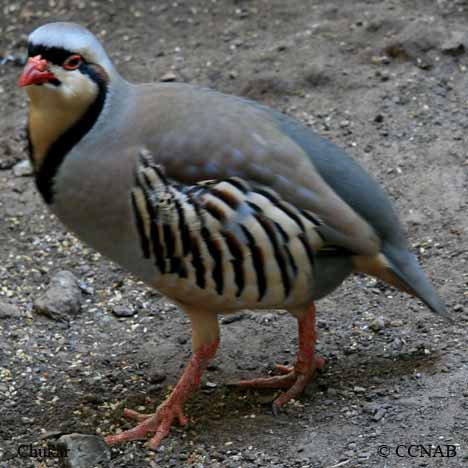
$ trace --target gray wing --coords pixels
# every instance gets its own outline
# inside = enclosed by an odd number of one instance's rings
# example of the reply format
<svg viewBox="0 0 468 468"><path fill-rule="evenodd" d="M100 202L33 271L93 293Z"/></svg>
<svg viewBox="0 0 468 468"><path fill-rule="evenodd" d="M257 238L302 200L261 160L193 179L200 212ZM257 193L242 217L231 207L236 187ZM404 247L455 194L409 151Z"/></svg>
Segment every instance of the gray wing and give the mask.
<svg viewBox="0 0 468 468"><path fill-rule="evenodd" d="M308 210L316 214L323 222L321 233L329 243L344 247L358 254L373 255L379 251L380 240L372 226L337 194L319 173L305 150L283 129L273 113L241 99L184 85L164 85L160 86L141 86L139 93L140 98L139 109L144 143L154 156L155 162L163 166L168 176L183 183L195 183L207 179L222 179L228 177L239 177L247 181L269 187L283 199L300 209Z"/></svg>

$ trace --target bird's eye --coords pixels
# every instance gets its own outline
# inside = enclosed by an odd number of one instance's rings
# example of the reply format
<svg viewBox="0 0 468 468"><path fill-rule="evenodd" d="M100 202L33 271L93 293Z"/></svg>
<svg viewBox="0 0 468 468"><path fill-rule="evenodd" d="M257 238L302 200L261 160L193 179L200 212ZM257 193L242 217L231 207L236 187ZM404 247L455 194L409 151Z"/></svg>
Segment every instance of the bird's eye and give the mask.
<svg viewBox="0 0 468 468"><path fill-rule="evenodd" d="M63 64L63 68L67 70L74 70L80 67L82 60L81 56L76 54L77 55L72 55L67 58L64 62Z"/></svg>

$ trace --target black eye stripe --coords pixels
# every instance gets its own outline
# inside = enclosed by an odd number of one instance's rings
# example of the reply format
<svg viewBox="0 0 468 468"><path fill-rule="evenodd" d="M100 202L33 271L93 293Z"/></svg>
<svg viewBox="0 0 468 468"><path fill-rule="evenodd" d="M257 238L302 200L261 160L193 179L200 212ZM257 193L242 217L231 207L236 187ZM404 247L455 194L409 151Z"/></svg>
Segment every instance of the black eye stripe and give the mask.
<svg viewBox="0 0 468 468"><path fill-rule="evenodd" d="M82 55L59 47L49 47L41 45L37 45L29 43L28 46L28 56L33 57L39 55L51 63L57 65L62 66L65 60L72 55ZM82 58L83 62L86 61Z"/></svg>

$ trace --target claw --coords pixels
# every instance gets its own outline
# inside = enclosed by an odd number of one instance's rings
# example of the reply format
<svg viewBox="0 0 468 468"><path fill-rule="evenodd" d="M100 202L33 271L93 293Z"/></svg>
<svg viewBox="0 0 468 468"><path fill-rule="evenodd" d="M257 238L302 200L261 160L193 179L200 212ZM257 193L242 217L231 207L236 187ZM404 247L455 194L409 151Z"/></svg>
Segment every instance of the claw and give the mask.
<svg viewBox="0 0 468 468"><path fill-rule="evenodd" d="M124 409L124 417L141 422L136 427L118 434L106 437L105 440L108 445L113 445L122 442L146 438L148 433L155 433L149 444L151 448L155 448L159 445L163 438L168 435L174 418L176 417L181 425L185 426L188 421L183 412L181 405L174 403L164 402L157 410L154 414L144 414L128 409Z"/></svg>
<svg viewBox="0 0 468 468"><path fill-rule="evenodd" d="M124 409L123 416L128 419L139 422L137 426L131 429L118 434L109 436L105 438L106 444L111 445L128 441L147 438L148 433L154 434L149 443L149 446L154 449L158 447L163 439L169 434L172 423L176 417L181 426L187 426L188 420L183 411L183 404L187 399L199 385L201 375L210 360L214 355L218 346L219 338L212 343L201 347L200 349L193 357L178 383L171 394L158 408L154 414L140 413L130 409Z"/></svg>
<svg viewBox="0 0 468 468"><path fill-rule="evenodd" d="M276 364L276 368L281 375L271 377L240 381L237 385L243 388L283 388L287 390L274 401L272 408L274 416L278 416L278 409L290 400L298 396L304 389L307 384L315 377L316 371L322 369L325 365L325 360L321 357L315 355L315 343L316 339L315 324L315 308L312 304L305 315L298 320L299 326L299 350L294 368L280 364Z"/></svg>

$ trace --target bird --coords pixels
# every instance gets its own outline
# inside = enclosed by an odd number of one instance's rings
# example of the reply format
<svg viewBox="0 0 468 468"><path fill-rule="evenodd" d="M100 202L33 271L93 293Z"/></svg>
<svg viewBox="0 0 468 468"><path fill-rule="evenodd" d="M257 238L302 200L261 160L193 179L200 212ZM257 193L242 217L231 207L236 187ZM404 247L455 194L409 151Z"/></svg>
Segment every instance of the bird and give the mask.
<svg viewBox="0 0 468 468"><path fill-rule="evenodd" d="M28 36L28 59L17 84L28 94L29 104L27 131L30 157L38 190L48 207L76 236L174 302L190 319L192 331L192 355L176 386L152 414L144 414L125 408L124 416L139 423L133 428L105 438L109 445L151 436L148 444L155 449L169 433L173 423L188 424L183 405L199 386L202 374L213 358L220 342L219 315L243 310L285 309L298 320L298 351L294 367L277 365L278 374L239 382L242 388L284 388L273 404L275 411L298 396L326 362L316 354L315 302L335 290L352 273L366 273L421 300L433 312L450 320L450 315L410 249L397 214L384 190L349 154L292 117L257 102L199 86L182 83L131 83L120 75L97 36L78 23L58 22L39 26Z"/></svg>

